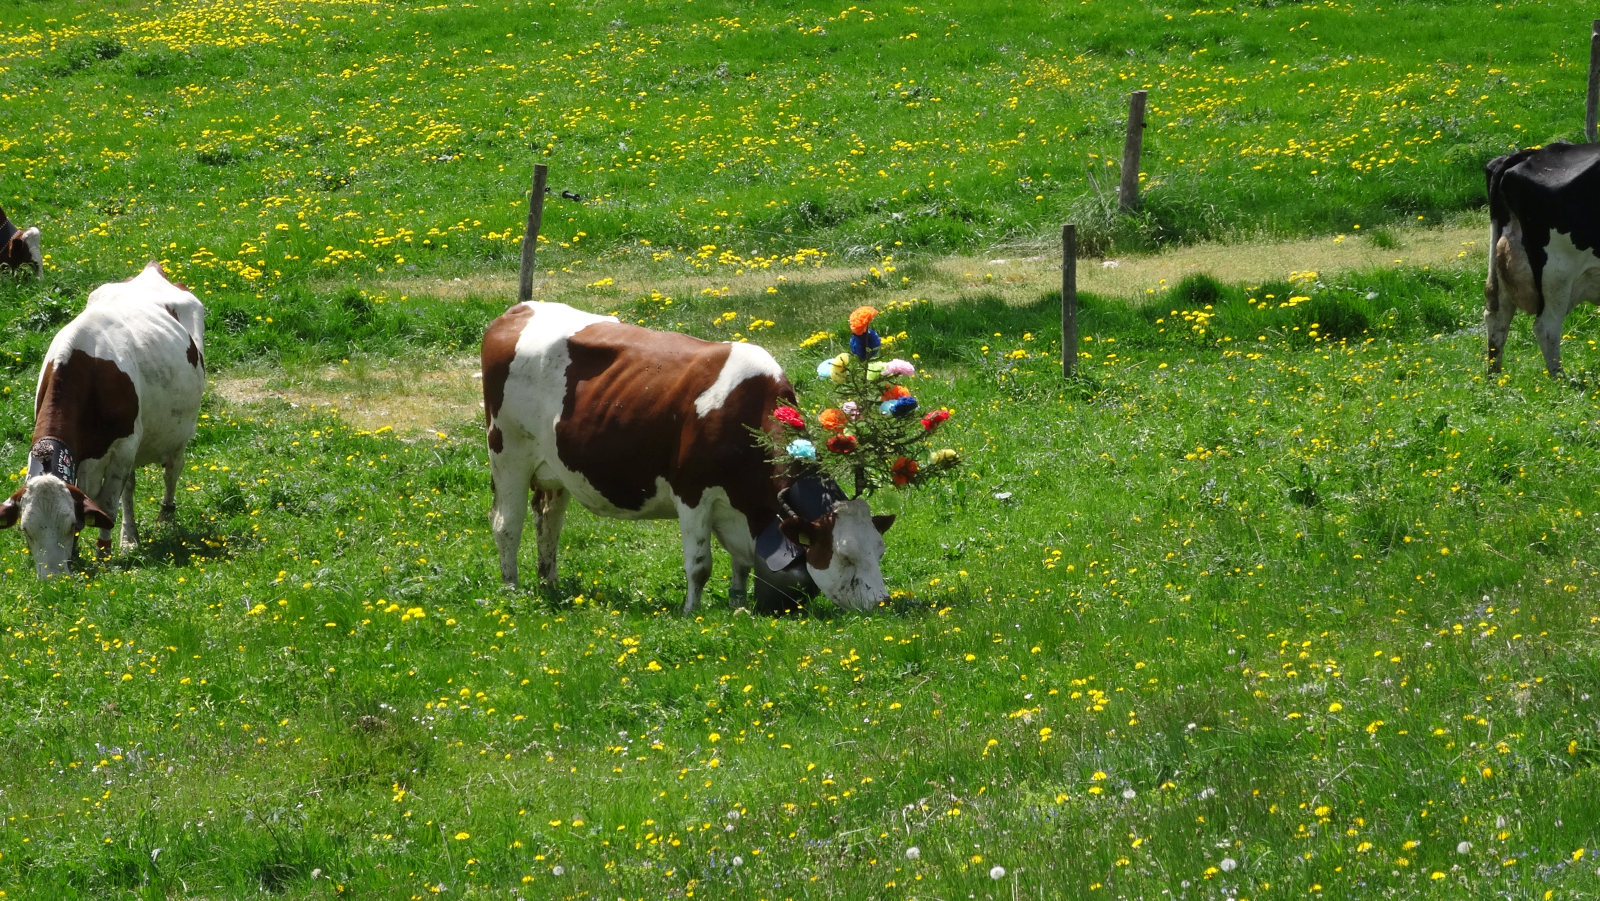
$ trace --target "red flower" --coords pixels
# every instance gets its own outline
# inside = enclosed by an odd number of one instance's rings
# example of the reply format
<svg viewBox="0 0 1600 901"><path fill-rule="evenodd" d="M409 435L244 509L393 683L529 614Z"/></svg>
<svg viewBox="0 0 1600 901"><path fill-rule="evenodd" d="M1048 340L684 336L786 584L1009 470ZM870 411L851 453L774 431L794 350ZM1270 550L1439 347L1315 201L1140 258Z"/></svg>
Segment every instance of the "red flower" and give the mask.
<svg viewBox="0 0 1600 901"><path fill-rule="evenodd" d="M891 471L893 484L897 486L905 486L915 479L920 468L917 462L906 456L901 456L892 464Z"/></svg>
<svg viewBox="0 0 1600 901"><path fill-rule="evenodd" d="M847 454L857 449L857 441L854 436L847 434L839 434L828 439L825 446L831 451L838 454Z"/></svg>
<svg viewBox="0 0 1600 901"><path fill-rule="evenodd" d="M931 432L950 417L950 412L945 409L940 409L930 413L921 419L921 424L925 431Z"/></svg>
<svg viewBox="0 0 1600 901"><path fill-rule="evenodd" d="M783 424L796 429L804 428L805 422L799 411L792 407L786 406L779 406L773 413L774 418Z"/></svg>

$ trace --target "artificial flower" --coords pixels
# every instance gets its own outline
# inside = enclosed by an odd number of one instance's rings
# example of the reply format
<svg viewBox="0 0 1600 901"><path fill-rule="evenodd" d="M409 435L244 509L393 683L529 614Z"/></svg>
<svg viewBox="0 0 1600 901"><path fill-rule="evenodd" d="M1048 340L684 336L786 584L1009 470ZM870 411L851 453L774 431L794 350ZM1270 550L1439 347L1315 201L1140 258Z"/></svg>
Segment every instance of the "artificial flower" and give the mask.
<svg viewBox="0 0 1600 901"><path fill-rule="evenodd" d="M880 396L880 400L884 401L888 401L903 397L910 396L911 392L906 387L899 385L891 385L884 390Z"/></svg>
<svg viewBox="0 0 1600 901"><path fill-rule="evenodd" d="M860 415L859 405L855 401L851 400L841 404L841 410L849 417L853 420L858 419Z"/></svg>
<svg viewBox="0 0 1600 901"><path fill-rule="evenodd" d="M940 409L931 412L921 419L921 425L925 431L931 432L950 417L950 412L945 409Z"/></svg>
<svg viewBox="0 0 1600 901"><path fill-rule="evenodd" d="M822 379L828 379L833 377L835 363L834 359L830 358L822 361L817 365L816 370L817 378Z"/></svg>
<svg viewBox="0 0 1600 901"><path fill-rule="evenodd" d="M831 408L822 412L819 416L819 421L823 428L835 432L841 431L849 424L849 418L842 410Z"/></svg>
<svg viewBox="0 0 1600 901"><path fill-rule="evenodd" d="M773 413L774 418L785 425L794 428L803 428L805 424L803 416L795 408L787 406L779 406Z"/></svg>
<svg viewBox="0 0 1600 901"><path fill-rule="evenodd" d="M956 465L959 461L959 456L955 450L945 447L930 454L929 463L930 468L941 469Z"/></svg>
<svg viewBox="0 0 1600 901"><path fill-rule="evenodd" d="M882 370L885 375L892 376L909 376L915 374L915 368L910 362L899 358L891 360L884 364Z"/></svg>
<svg viewBox="0 0 1600 901"><path fill-rule="evenodd" d="M879 407L880 413L902 418L911 415L918 405L915 398L911 396L906 396L882 402Z"/></svg>
<svg viewBox="0 0 1600 901"><path fill-rule="evenodd" d="M828 439L826 446L829 450L837 454L845 454L854 451L857 447L857 441L854 436L847 434L839 434Z"/></svg>
<svg viewBox="0 0 1600 901"><path fill-rule="evenodd" d="M806 439L796 439L787 444L786 451L794 459L812 461L816 460L816 449L814 444Z"/></svg>
<svg viewBox="0 0 1600 901"><path fill-rule="evenodd" d="M867 359L881 347L881 338L875 330L868 328L862 333L852 335L850 342L851 352L863 360Z"/></svg>
<svg viewBox="0 0 1600 901"><path fill-rule="evenodd" d="M892 464L891 471L893 484L897 486L905 486L915 479L920 468L917 462L906 456L901 456Z"/></svg>
<svg viewBox="0 0 1600 901"><path fill-rule="evenodd" d="M860 306L849 315L849 323L852 334L861 335L868 331L871 324L878 312L873 306Z"/></svg>
<svg viewBox="0 0 1600 901"><path fill-rule="evenodd" d="M850 356L846 351L837 355L824 363L829 368L825 376L820 365L818 369L819 376L830 378L833 382L841 384L844 382Z"/></svg>

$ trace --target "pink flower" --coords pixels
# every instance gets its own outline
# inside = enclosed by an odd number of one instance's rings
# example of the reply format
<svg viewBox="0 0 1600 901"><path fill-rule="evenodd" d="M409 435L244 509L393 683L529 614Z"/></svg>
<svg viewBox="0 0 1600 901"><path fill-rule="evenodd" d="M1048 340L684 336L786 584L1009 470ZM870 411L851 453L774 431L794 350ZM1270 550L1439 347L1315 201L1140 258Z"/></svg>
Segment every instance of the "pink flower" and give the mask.
<svg viewBox="0 0 1600 901"><path fill-rule="evenodd" d="M841 404L841 409L846 415L852 419L858 419L860 415L859 405L854 401L846 401Z"/></svg>
<svg viewBox="0 0 1600 901"><path fill-rule="evenodd" d="M903 359L896 358L889 361L883 367L883 374L887 376L909 376L915 374L915 368L910 362Z"/></svg>

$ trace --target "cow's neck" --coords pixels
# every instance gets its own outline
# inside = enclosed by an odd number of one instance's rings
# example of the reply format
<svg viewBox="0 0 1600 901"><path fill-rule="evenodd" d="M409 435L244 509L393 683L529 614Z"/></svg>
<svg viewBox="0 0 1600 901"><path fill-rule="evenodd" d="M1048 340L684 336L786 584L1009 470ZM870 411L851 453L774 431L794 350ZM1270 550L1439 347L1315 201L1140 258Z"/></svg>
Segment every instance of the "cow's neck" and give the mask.
<svg viewBox="0 0 1600 901"><path fill-rule="evenodd" d="M30 450L28 460L28 478L40 475L53 475L70 485L77 485L76 460L67 444L55 437L46 436L36 439Z"/></svg>

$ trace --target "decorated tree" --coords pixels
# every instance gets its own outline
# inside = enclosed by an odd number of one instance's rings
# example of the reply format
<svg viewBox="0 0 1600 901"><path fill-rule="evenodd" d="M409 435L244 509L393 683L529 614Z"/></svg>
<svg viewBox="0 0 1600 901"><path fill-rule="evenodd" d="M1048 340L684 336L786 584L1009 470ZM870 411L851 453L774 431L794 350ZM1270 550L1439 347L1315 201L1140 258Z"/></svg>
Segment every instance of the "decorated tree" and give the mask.
<svg viewBox="0 0 1600 901"><path fill-rule="evenodd" d="M850 350L823 361L817 368L818 378L830 386L833 403L810 420L795 407L779 406L773 416L784 427L781 439L767 439L776 457L800 471L830 475L841 487L853 485L855 495L869 494L882 486L906 487L947 472L960 462L955 450L947 448L924 452L930 439L951 414L946 408L926 410L904 381L916 376L915 368L907 359L880 359L884 343L872 324L879 311L866 305L850 313Z"/></svg>

